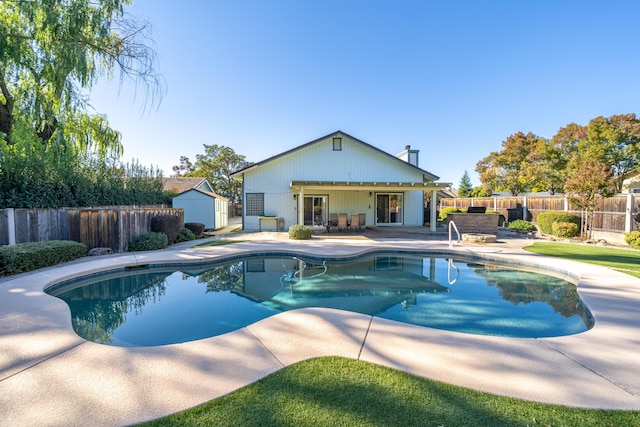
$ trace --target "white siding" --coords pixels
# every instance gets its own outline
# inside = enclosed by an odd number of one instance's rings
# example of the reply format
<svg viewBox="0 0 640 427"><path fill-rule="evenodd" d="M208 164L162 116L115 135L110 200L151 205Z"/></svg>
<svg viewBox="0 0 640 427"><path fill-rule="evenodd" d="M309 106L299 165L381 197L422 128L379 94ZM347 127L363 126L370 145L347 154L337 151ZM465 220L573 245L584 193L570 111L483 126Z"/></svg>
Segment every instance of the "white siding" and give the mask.
<svg viewBox="0 0 640 427"><path fill-rule="evenodd" d="M342 151L334 151L332 137L302 148L287 155L270 161L254 169L247 170L244 175L244 193L264 193L264 214L283 217L285 221L285 229L298 222L298 208L302 208L302 201L295 200L290 185L292 180L313 181L359 182L422 182L423 174L403 162L342 136ZM369 196L369 191L308 191L303 190L305 195L329 195L329 212L336 213L344 212L349 214L366 213L366 224L373 225L375 217L374 207L376 194ZM422 225L423 191L406 191L404 195L404 225ZM244 226L245 230L257 230L259 226L259 216L244 216Z"/></svg>
<svg viewBox="0 0 640 427"><path fill-rule="evenodd" d="M207 229L215 229L214 204L214 198L196 191L189 191L173 197L173 208L184 208L184 218L185 222L196 222L203 223Z"/></svg>

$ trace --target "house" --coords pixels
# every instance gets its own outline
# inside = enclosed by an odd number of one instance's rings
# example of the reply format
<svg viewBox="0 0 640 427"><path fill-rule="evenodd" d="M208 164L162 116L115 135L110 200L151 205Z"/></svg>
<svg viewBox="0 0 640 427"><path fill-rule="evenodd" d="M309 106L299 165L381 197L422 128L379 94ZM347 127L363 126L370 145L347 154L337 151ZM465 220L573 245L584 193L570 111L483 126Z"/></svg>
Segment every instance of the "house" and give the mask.
<svg viewBox="0 0 640 427"><path fill-rule="evenodd" d="M640 194L640 171L630 175L628 178L624 180L622 188L622 193L629 194L629 193L634 194Z"/></svg>
<svg viewBox="0 0 640 427"><path fill-rule="evenodd" d="M365 213L365 224L369 226L421 226L425 223L424 202L424 191L431 192L434 201L438 191L451 185L447 183L437 183L438 176L418 167L419 151L408 146L396 157L341 131L337 131L234 172L232 178L242 181L243 225L244 230L287 230L292 224L302 224L314 227L326 227L331 214L347 213L349 218L355 214ZM436 203L432 203L429 221L435 232Z"/></svg>
<svg viewBox="0 0 640 427"><path fill-rule="evenodd" d="M174 208L184 208L184 222L196 222L203 223L206 229L219 229L227 226L228 222L228 200L214 192L212 187L205 178L187 177L173 177L169 178L163 178L163 190L177 194L172 198L172 204Z"/></svg>

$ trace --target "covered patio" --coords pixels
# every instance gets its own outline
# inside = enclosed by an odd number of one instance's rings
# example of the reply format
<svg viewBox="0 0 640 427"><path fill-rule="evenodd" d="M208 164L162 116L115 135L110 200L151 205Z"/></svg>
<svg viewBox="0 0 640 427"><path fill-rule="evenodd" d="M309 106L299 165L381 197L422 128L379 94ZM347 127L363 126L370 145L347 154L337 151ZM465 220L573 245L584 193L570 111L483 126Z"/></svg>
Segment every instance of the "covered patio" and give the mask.
<svg viewBox="0 0 640 427"><path fill-rule="evenodd" d="M414 223L419 222L423 223L428 221L432 232L436 231L437 203L430 203L429 218L424 218L424 205L425 193L431 192L431 201L437 200L438 192L451 186L451 183L424 182L397 182L377 181L365 182L343 181L319 181L295 180L290 182L290 188L296 201L296 205L299 224L321 227L326 227L329 221L330 214L347 213L349 217L364 213L366 216L365 225L385 226L404 225L407 218L422 218L421 221L414 219Z"/></svg>

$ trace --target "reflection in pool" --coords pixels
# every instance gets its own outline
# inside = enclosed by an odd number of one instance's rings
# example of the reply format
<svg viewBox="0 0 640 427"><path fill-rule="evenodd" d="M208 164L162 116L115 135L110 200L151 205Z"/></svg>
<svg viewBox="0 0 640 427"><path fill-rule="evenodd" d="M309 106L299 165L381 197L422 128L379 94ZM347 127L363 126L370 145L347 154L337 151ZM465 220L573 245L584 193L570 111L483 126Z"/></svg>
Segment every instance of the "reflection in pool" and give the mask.
<svg viewBox="0 0 640 427"><path fill-rule="evenodd" d="M423 326L467 333L515 337L543 337L569 335L585 331L593 326L593 321L579 298L575 285L560 278L502 266L461 259L450 259L422 254L401 254L385 253L344 261L312 259L300 256L250 256L196 267L170 268L141 268L62 283L46 291L66 301L70 308L74 328L79 335L91 341L118 346L153 346L197 340L236 330L282 311L306 307L326 307L352 311Z"/></svg>

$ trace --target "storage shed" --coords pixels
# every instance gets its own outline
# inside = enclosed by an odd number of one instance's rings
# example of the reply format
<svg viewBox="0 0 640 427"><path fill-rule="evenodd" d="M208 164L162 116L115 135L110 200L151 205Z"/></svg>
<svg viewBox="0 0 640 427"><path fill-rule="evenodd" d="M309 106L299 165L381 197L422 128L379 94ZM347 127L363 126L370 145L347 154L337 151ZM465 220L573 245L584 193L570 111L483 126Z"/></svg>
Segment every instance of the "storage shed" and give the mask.
<svg viewBox="0 0 640 427"><path fill-rule="evenodd" d="M163 179L163 190L177 193L172 200L172 204L174 208L180 208L184 209L184 222L198 222L204 224L206 229L215 230L228 226L228 199L215 193L211 186L205 178L172 177Z"/></svg>

